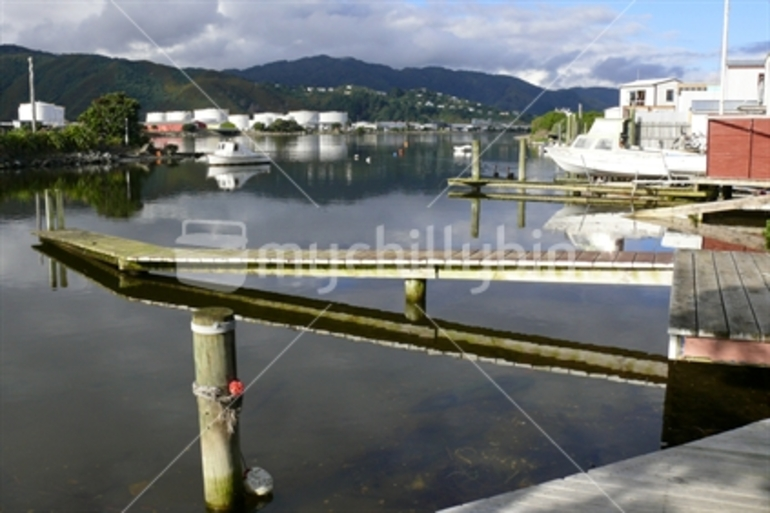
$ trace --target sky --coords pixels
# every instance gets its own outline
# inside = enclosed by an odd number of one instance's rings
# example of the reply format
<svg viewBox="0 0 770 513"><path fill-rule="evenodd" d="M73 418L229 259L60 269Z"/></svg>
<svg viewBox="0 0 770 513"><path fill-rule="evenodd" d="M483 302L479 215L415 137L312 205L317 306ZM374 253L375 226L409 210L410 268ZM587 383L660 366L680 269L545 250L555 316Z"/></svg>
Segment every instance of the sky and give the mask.
<svg viewBox="0 0 770 513"><path fill-rule="evenodd" d="M351 57L396 68L434 66L515 76L544 87L613 86L639 78L677 77L685 81L718 82L724 7L724 0L614 0L594 1L576 0L440 1L374 0L364 1L300 0L0 0L0 42L56 53L93 53L179 66L217 69L238 68L323 54L335 57ZM731 0L730 5L729 44L730 59L763 59L770 51L770 0Z"/></svg>

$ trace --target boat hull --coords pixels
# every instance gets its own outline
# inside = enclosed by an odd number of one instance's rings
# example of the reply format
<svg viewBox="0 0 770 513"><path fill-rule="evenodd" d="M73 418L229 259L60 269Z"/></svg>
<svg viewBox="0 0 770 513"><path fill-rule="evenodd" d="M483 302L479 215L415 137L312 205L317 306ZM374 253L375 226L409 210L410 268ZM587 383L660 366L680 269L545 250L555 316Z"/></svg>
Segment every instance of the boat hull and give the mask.
<svg viewBox="0 0 770 513"><path fill-rule="evenodd" d="M633 178L650 178L674 176L700 176L705 174L706 168L706 156L699 154L691 154L684 152L636 150L615 150L611 151L595 150L582 150L571 147L552 147L547 149L547 153L556 163L560 168L569 173L586 174L597 176L619 176Z"/></svg>
<svg viewBox="0 0 770 513"><path fill-rule="evenodd" d="M253 165L270 164L270 158L264 155L230 155L226 156L211 154L206 157L210 166L240 166Z"/></svg>

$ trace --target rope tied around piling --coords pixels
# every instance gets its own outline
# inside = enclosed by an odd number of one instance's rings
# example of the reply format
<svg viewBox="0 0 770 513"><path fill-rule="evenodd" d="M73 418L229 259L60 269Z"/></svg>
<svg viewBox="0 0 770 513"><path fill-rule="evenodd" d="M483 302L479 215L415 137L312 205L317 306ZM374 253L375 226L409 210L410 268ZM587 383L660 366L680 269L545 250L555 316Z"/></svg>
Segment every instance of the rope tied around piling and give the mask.
<svg viewBox="0 0 770 513"><path fill-rule="evenodd" d="M234 380L228 387L223 387L199 385L193 381L192 386L192 391L195 396L220 404L223 408L219 416L226 425L229 434L233 434L237 425L238 415L241 409L241 403L236 401L241 397L242 389L241 384L241 393L232 393L230 392L239 388L232 386Z"/></svg>

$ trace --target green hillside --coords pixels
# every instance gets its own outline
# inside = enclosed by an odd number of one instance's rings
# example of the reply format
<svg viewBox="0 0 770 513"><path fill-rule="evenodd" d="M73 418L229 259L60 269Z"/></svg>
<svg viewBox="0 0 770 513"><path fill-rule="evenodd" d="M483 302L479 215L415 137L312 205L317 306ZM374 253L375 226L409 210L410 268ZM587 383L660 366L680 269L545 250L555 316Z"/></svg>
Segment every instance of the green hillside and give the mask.
<svg viewBox="0 0 770 513"><path fill-rule="evenodd" d="M74 119L89 106L93 99L112 91L123 91L140 101L143 111L203 108L212 106L210 101L178 69L145 61L132 61L93 55L56 55L28 50L23 48L4 46L0 52L0 69L4 70L0 77L0 119L7 120L16 118L19 103L29 101L28 69L27 56L34 56L36 99L65 106L67 119ZM302 107L295 98L280 92L271 86L265 87L237 77L207 70L188 70L189 74L220 107L235 112L251 112L261 110L282 110Z"/></svg>
<svg viewBox="0 0 770 513"><path fill-rule="evenodd" d="M176 68L145 61L133 61L86 54L57 55L10 45L0 45L0 120L16 119L18 104L29 101L27 57L34 56L36 99L65 106L67 119L74 120L98 97L113 91L122 91L140 102L143 111L190 110L217 106L235 113L251 113L263 111L283 112L301 109L346 111L352 121L469 122L474 117L506 122L515 119L515 111L523 109L541 90L519 79L435 68L396 70L349 59L311 58L273 64L244 71L221 72L199 69L186 70L206 95ZM529 114L545 112L556 106L576 107L579 102L587 109L603 109L608 102L590 90L571 89L546 93ZM262 81L254 78L265 70L272 70Z"/></svg>

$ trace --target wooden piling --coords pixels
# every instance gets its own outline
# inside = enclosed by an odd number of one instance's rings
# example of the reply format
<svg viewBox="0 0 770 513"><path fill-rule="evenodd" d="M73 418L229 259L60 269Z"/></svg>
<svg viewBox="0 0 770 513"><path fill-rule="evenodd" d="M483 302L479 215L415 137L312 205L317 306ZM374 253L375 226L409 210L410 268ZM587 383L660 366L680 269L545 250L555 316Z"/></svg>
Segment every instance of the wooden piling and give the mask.
<svg viewBox="0 0 770 513"><path fill-rule="evenodd" d="M40 199L40 195L37 191L35 194L36 222L35 226L37 230L40 231L42 230L42 221L41 212Z"/></svg>
<svg viewBox="0 0 770 513"><path fill-rule="evenodd" d="M198 403L202 465L205 501L208 508L215 511L230 511L242 506L245 495L242 463L239 441L238 410L234 407L243 399L237 399L232 403L229 386L237 381L234 318L233 310L213 307L196 310L192 318L193 344L195 367L195 380L194 389Z"/></svg>
<svg viewBox="0 0 770 513"><path fill-rule="evenodd" d="M55 204L57 224L57 229L65 229L64 203L63 196L63 192L58 189L55 192Z"/></svg>
<svg viewBox="0 0 770 513"><path fill-rule="evenodd" d="M480 216L481 200L478 198L473 198L471 201L471 237L475 239L479 238Z"/></svg>
<svg viewBox="0 0 770 513"><path fill-rule="evenodd" d="M527 142L525 138L519 138L519 149L518 172L518 181L526 181L526 171L527 149Z"/></svg>
<svg viewBox="0 0 770 513"><path fill-rule="evenodd" d="M475 181L480 179L480 140L472 140L472 177Z"/></svg>
<svg viewBox="0 0 770 513"><path fill-rule="evenodd" d="M49 189L45 189L44 194L44 200L46 223L46 230L49 231L56 228L54 225L55 221L52 203Z"/></svg>
<svg viewBox="0 0 770 513"><path fill-rule="evenodd" d="M425 279L405 279L405 315L409 320L416 321L422 320L425 316L426 300L426 290L427 288Z"/></svg>

